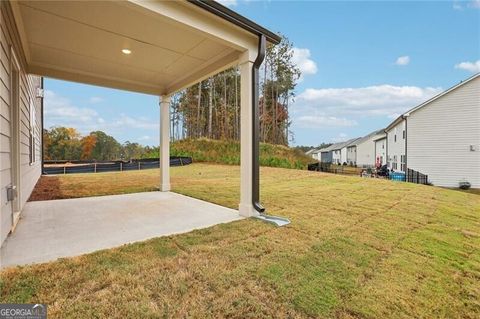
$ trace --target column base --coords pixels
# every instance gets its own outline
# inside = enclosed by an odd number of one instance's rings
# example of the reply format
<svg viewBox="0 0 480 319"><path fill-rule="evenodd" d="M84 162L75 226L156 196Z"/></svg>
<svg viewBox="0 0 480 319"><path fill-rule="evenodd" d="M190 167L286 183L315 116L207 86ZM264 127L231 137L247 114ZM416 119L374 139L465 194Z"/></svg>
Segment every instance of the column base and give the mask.
<svg viewBox="0 0 480 319"><path fill-rule="evenodd" d="M171 188L170 184L161 184L160 187L160 191L163 192L168 192L172 189Z"/></svg>
<svg viewBox="0 0 480 319"><path fill-rule="evenodd" d="M254 208L252 204L241 204L240 202L239 207L239 215L243 216L244 217L250 217L259 216L260 214Z"/></svg>

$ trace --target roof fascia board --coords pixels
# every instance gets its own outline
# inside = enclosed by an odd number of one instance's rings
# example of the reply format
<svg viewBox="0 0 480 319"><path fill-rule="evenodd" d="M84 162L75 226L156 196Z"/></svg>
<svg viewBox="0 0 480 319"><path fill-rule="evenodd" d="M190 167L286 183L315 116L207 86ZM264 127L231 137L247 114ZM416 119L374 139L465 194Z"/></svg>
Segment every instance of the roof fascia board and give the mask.
<svg viewBox="0 0 480 319"><path fill-rule="evenodd" d="M248 50L257 51L258 36L239 27L218 16L211 14L198 6L186 1L153 1L129 0L123 3L137 9L152 14L160 15L169 19L174 23L178 23L180 27L191 28L196 30L207 37L220 42L240 52Z"/></svg>
<svg viewBox="0 0 480 319"><path fill-rule="evenodd" d="M480 73L477 73L463 81L459 83L440 93L426 101L415 107L402 114L402 115L397 118L390 124L385 128L385 132L387 132L388 131L414 112L420 109L434 101L451 92L452 91L477 78L480 77Z"/></svg>
<svg viewBox="0 0 480 319"><path fill-rule="evenodd" d="M280 36L272 32L243 16L219 3L215 1L207 0L187 0L187 1L204 9L234 24L258 36L265 35L266 39L273 44L279 44L281 40Z"/></svg>
<svg viewBox="0 0 480 319"><path fill-rule="evenodd" d="M459 83L440 93L426 101L415 107L404 113L403 116L408 116L412 113L432 102L438 99L456 89L473 80L476 78L480 77L480 73L476 73L478 74L475 74L469 78Z"/></svg>

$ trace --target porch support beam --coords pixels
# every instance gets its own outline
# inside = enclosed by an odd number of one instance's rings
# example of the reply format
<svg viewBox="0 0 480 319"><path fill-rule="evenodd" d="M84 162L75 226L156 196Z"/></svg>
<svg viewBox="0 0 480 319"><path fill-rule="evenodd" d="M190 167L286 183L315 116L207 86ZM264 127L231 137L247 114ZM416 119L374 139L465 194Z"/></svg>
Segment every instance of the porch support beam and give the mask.
<svg viewBox="0 0 480 319"><path fill-rule="evenodd" d="M171 188L170 183L170 155L169 151L170 143L170 95L164 95L160 97L160 144L159 148L160 174L160 191L164 192L168 192Z"/></svg>
<svg viewBox="0 0 480 319"><path fill-rule="evenodd" d="M256 216L260 214L254 209L252 202L253 198L253 163L252 159L253 155L253 116L252 99L253 95L252 82L252 72L254 60L251 53L247 51L242 56L239 63L241 82L240 91L241 89L240 132L240 141L241 145L240 156L240 194L239 215L247 217Z"/></svg>

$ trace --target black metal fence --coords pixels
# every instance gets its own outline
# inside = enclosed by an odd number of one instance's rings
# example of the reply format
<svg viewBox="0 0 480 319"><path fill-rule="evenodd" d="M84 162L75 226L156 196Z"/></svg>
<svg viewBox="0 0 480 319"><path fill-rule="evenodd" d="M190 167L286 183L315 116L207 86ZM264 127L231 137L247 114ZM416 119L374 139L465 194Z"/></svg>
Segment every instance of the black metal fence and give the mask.
<svg viewBox="0 0 480 319"><path fill-rule="evenodd" d="M81 173L97 173L104 172L123 171L138 170L159 168L159 158L154 158L150 159L134 160L128 162L124 161L44 161L43 174L47 175ZM182 166L192 164L192 157L170 157L170 166ZM55 166L49 166L49 164L55 164Z"/></svg>
<svg viewBox="0 0 480 319"><path fill-rule="evenodd" d="M408 168L407 170L406 177L406 181L409 182L419 184L428 185L429 183L428 179L428 175L423 174L417 171Z"/></svg>
<svg viewBox="0 0 480 319"><path fill-rule="evenodd" d="M333 165L330 163L311 163L313 164L308 164L307 169L311 171L317 171L336 174L351 175L360 175L360 174L359 170L355 167L346 165Z"/></svg>
<svg viewBox="0 0 480 319"><path fill-rule="evenodd" d="M407 169L406 174L400 173L391 172L390 176L386 175L392 180L399 181L404 181L417 184L430 185L428 178L428 176L412 169ZM328 163L313 163L308 165L308 171L316 171L332 173L337 174L356 175L358 173L347 166L333 166ZM373 169L368 169L364 171L366 172L368 176L372 176L379 177L376 172L373 176ZM359 175L364 176L364 173ZM367 172L370 170L370 173Z"/></svg>

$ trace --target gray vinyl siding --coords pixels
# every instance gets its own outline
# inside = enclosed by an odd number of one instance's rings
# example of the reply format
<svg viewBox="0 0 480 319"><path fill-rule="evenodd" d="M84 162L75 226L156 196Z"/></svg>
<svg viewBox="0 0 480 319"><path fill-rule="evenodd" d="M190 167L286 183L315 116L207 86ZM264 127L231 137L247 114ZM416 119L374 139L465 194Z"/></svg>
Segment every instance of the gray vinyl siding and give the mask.
<svg viewBox="0 0 480 319"><path fill-rule="evenodd" d="M332 151L327 151L329 152L321 152L321 160L319 160L323 163L332 163Z"/></svg>
<svg viewBox="0 0 480 319"><path fill-rule="evenodd" d="M381 161L382 165L386 164L386 138L384 138L375 141L375 157L374 161L375 165L376 163L377 158L381 159Z"/></svg>
<svg viewBox="0 0 480 319"><path fill-rule="evenodd" d="M25 60L11 12L6 2L0 2L1 9L0 20L0 210L0 244L4 241L11 228L12 222L12 206L6 197L6 189L12 183L11 133L12 129L20 128L19 136L20 146L20 187L18 192L21 209L28 199L41 173L41 99L36 97L36 91L41 85L41 77L26 74L24 66ZM12 63L11 50L12 46L20 65L19 86L19 123L12 123L11 112L11 78L12 72L11 67ZM36 122L34 123L33 128L35 139L36 159L35 163L30 164L30 104L34 109Z"/></svg>
<svg viewBox="0 0 480 319"><path fill-rule="evenodd" d="M357 146L349 146L348 148L347 146L347 151L346 160L347 164L352 165L357 165Z"/></svg>
<svg viewBox="0 0 480 319"><path fill-rule="evenodd" d="M405 121L403 120L396 125L387 131L387 153L388 169L394 169L394 171L401 171L401 159L405 154L405 140L403 137L403 131L405 127ZM396 164L397 162L396 168L393 164L396 157ZM396 139L394 138L396 134Z"/></svg>
<svg viewBox="0 0 480 319"><path fill-rule="evenodd" d="M474 188L480 188L480 78L477 77L435 100L414 112L407 118L407 167L428 175L430 181L436 186L457 187L459 182L464 180L470 182ZM475 151L470 150L471 145L475 147Z"/></svg>

